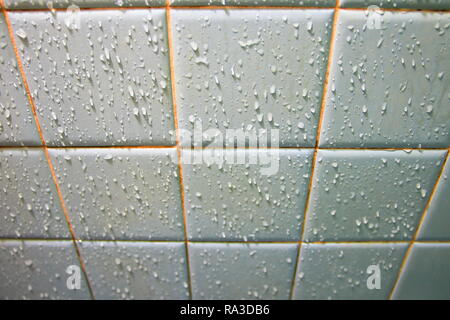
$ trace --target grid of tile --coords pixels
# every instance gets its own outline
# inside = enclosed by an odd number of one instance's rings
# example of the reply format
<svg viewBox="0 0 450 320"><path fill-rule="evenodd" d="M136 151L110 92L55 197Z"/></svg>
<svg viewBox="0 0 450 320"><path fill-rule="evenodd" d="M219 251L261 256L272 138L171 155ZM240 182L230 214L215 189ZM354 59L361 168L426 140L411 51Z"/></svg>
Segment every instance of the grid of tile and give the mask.
<svg viewBox="0 0 450 320"><path fill-rule="evenodd" d="M0 0L2 15L0 19L0 165L1 169L0 290L1 299L341 299L395 299L422 298L449 299L448 280L450 235L448 210L450 125L450 1L356 0L240 0L226 1L204 0L59 0L51 2L35 0ZM201 145L193 143L176 129L192 130L199 124L221 136L228 129L280 129L280 148L256 149L213 148L207 135ZM199 154L216 150L249 158L275 153L278 160L276 174L266 175L260 165L219 165L187 161ZM368 290L366 269L373 264L381 268L382 289ZM81 272L81 290L68 290L65 280L77 267Z"/></svg>

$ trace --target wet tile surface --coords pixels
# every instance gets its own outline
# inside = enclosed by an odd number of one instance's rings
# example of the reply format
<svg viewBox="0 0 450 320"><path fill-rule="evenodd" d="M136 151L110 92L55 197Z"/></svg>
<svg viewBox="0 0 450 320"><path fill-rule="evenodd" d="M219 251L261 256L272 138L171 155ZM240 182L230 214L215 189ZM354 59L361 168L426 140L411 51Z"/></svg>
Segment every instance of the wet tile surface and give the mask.
<svg viewBox="0 0 450 320"><path fill-rule="evenodd" d="M377 20L370 22L364 11L340 11L337 29L337 36L326 101L320 145L322 147L375 147L379 148L424 147L447 148L450 144L450 114L448 88L450 73L450 33L448 29L450 14L412 12L407 14L396 12L384 12Z"/></svg>
<svg viewBox="0 0 450 320"><path fill-rule="evenodd" d="M288 299L295 265L297 250L297 244L225 244L203 243L191 243L189 247L191 266L191 276L193 295L193 299L231 299L235 300L246 299Z"/></svg>
<svg viewBox="0 0 450 320"><path fill-rule="evenodd" d="M36 146L41 144L33 115L27 97L19 70L18 65L9 36L7 27L3 14L0 17L0 85L1 89L0 94L0 146L9 145L9 146L18 145Z"/></svg>
<svg viewBox="0 0 450 320"><path fill-rule="evenodd" d="M185 250L185 243L170 243L160 242L156 243L140 242L83 242L81 250L86 262L86 271L90 277L95 297L100 300L109 299L131 299L146 300L167 299L182 300L189 297Z"/></svg>
<svg viewBox="0 0 450 320"><path fill-rule="evenodd" d="M54 0L6 0L7 11L0 20L0 299L388 299L448 299L449 232L448 215L448 148L450 144L449 69L450 0L341 0L339 13L335 15L336 0L172 0L169 8L165 0ZM85 262L88 277L80 276L80 290L67 289L81 261ZM26 90L26 83L38 113L36 122ZM60 197L68 210L69 225L62 211ZM409 255L405 253L411 240L415 240ZM37 130L40 124L43 146Z"/></svg>
<svg viewBox="0 0 450 320"><path fill-rule="evenodd" d="M86 149L54 149L50 150L51 155L55 162L55 169L60 182L76 233L82 239L111 240L183 240L183 225L180 196L178 167L176 163L176 149L126 149L88 148Z"/></svg>
<svg viewBox="0 0 450 320"><path fill-rule="evenodd" d="M361 299L365 300L378 299L387 299L393 287L408 244L334 244L303 244L301 251L301 257L299 263L293 298L298 299L342 300L351 299Z"/></svg>
<svg viewBox="0 0 450 320"><path fill-rule="evenodd" d="M183 180L185 189L185 203L187 215L188 235L190 240L211 241L235 240L266 241L299 240L311 169L312 150L278 150L274 151L252 150L247 151L228 149L224 152L209 149L203 151L183 151L183 163L188 161L193 164L183 164ZM224 160L234 156L235 164L217 162L210 165L204 163L196 164L197 159L214 160L214 155ZM237 163L241 159L246 159L241 164ZM256 164L244 164L251 162Z"/></svg>
<svg viewBox="0 0 450 320"><path fill-rule="evenodd" d="M68 289L67 284L69 276L74 275L75 272L67 269L71 267L79 271L79 263L73 246L71 241L18 241L12 240L8 241L0 240L0 295L2 299L22 300L23 299L53 299L90 299L85 279L81 273L79 274L80 286L77 290Z"/></svg>
<svg viewBox="0 0 450 320"><path fill-rule="evenodd" d="M51 175L48 164L43 151L39 149L0 149L0 205L1 209L0 238L13 238L17 237L30 238L69 238L69 231Z"/></svg>
<svg viewBox="0 0 450 320"><path fill-rule="evenodd" d="M386 151L364 150L341 151L319 150L317 158L316 171L311 192L311 200L308 213L305 234L306 241L379 241L410 240L414 234L446 155L446 151Z"/></svg>
<svg viewBox="0 0 450 320"><path fill-rule="evenodd" d="M324 75L326 66L331 24L333 12L329 10L312 11L294 10L229 10L171 10L174 30L174 61L177 92L177 103L180 122L180 128L191 131L201 126L203 131L214 128L226 137L228 129L239 129L260 134L266 131L271 135L274 130L279 130L279 146L314 146L315 142ZM197 140L195 146L202 146Z"/></svg>
<svg viewBox="0 0 450 320"><path fill-rule="evenodd" d="M17 29L16 38L39 115L46 142L52 146L143 145L174 145L174 126L171 101L170 78L165 11L161 9L120 11L116 10L82 11L77 14L61 11L54 14L50 12L9 12L13 26Z"/></svg>

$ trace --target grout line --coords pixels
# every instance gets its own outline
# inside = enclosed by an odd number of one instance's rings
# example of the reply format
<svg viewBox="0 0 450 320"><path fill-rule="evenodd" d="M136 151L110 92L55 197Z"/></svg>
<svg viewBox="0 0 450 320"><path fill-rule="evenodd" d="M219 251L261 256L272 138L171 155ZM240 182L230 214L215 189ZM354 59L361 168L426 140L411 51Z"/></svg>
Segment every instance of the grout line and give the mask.
<svg viewBox="0 0 450 320"><path fill-rule="evenodd" d="M318 245L331 245L329 244L346 245L359 244L363 245L386 244L408 244L412 241L404 240L382 241L383 240L363 241L315 241L311 242L301 241L271 241L267 240L253 241L243 241L237 240L235 241L231 240L227 241L215 240L170 240L157 240L123 239L78 239L77 242L84 243L88 242L90 243L94 242L129 243L186 243L223 244L295 244ZM0 237L0 242L9 241L29 241L52 242L72 242L72 238L18 238ZM450 240L417 240L413 243L424 244L450 244Z"/></svg>
<svg viewBox="0 0 450 320"><path fill-rule="evenodd" d="M174 118L174 126L176 133L176 147L178 159L179 178L179 182L181 201L184 230L184 238L186 259L187 277L189 298L192 299L192 287L190 265L189 247L188 242L187 219L185 204L184 187L183 180L182 155L178 126L178 119L176 95L176 82L174 70L174 53L172 33L172 25L170 4L170 0L166 0L166 15L167 33L167 37L169 56L169 66L170 70L172 103Z"/></svg>
<svg viewBox="0 0 450 320"><path fill-rule="evenodd" d="M315 6L242 6L179 6L165 4L167 5L155 6L140 6L118 7L80 7L80 11L102 11L115 10L119 11L134 10L146 10L170 8L170 10L333 10L335 9L347 11L367 11L368 7L346 8L343 7ZM440 9L425 9L403 8L384 8L380 7L380 11L393 12L403 12L444 13L450 13L450 10ZM51 12L66 11L68 8L52 8L54 9L46 8L9 8L5 11L12 12Z"/></svg>
<svg viewBox="0 0 450 320"><path fill-rule="evenodd" d="M388 297L389 300L392 300L392 297L398 285L401 276L406 265L408 259L411 253L412 248L414 243L419 243L419 241L416 241L430 205L435 194L440 181L442 176L445 169L446 164L449 158L450 152L450 148L443 162L442 167L437 178L434 186L431 193L418 224L416 230L412 239L409 244L408 248L404 256L395 281L390 293Z"/></svg>
<svg viewBox="0 0 450 320"><path fill-rule="evenodd" d="M32 97L25 71L17 46L14 36L13 28L4 4L4 0L0 0L0 6L4 16L10 39L16 58L21 77L33 115L42 146L57 193L63 213L65 217L71 237L73 245L87 284L88 290L92 299L95 299L92 288L86 270L85 264L76 240L75 232L71 223L69 213L64 201L59 183L51 160L39 120L35 103Z"/></svg>
<svg viewBox="0 0 450 320"><path fill-rule="evenodd" d="M333 244L342 245L347 245L358 244L363 245L386 244L408 244L412 242L408 240L397 240L389 241L377 240L369 241L365 240L361 241L314 241L310 242L304 241L273 241L267 240L253 241L227 240L229 241L213 240L168 240L158 240L112 239L77 239L77 242L82 243L102 242L119 243L186 243L221 244L295 244L318 245L329 245ZM68 241L72 242L72 238L18 238L0 237L0 242L11 241L30 241L53 242L68 242ZM431 240L417 241L417 240L413 243L424 244L450 244L450 240Z"/></svg>
<svg viewBox="0 0 450 320"><path fill-rule="evenodd" d="M338 18L339 14L340 0L336 0L336 5L334 9L333 19L330 38L328 58L323 87L321 106L318 122L314 152L312 159L310 179L305 204L303 222L301 227L300 238L294 272L294 275L291 283L290 300L293 300L295 286L297 274L300 268L302 243L304 242L305 226L307 222L307 215L311 199L311 191L313 187L316 165L317 159L317 155L319 148L319 144L325 106L332 60L334 53L334 46L335 42Z"/></svg>
<svg viewBox="0 0 450 320"><path fill-rule="evenodd" d="M405 152L412 151L447 151L449 148L436 148L432 147L428 148L427 147L423 148L397 148L389 147L385 148L381 147L365 148L344 147L340 148L332 147L312 147L308 146L264 147L191 147L179 146L178 148L185 150L197 150L220 149L225 150L229 149L234 150L281 150L286 149L301 150L305 149L314 150L347 151L405 151ZM174 149L178 147L173 145L150 146L152 145L145 146L50 146L46 145L45 148L49 149L62 150L67 149L71 150L84 149ZM44 146L1 146L0 144L0 150L5 149L43 149Z"/></svg>

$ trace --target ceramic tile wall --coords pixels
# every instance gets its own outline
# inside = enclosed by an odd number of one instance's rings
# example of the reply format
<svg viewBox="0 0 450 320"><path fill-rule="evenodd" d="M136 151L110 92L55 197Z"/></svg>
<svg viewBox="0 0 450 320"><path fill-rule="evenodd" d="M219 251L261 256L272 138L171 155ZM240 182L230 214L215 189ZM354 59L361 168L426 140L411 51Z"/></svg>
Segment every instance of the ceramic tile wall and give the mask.
<svg viewBox="0 0 450 320"><path fill-rule="evenodd" d="M362 0L59 0L1 0L0 27L0 299L450 299L449 283L450 213L448 209L450 126L450 1ZM240 146L226 136L229 130L258 130L257 145ZM278 133L278 140L262 141Z"/></svg>

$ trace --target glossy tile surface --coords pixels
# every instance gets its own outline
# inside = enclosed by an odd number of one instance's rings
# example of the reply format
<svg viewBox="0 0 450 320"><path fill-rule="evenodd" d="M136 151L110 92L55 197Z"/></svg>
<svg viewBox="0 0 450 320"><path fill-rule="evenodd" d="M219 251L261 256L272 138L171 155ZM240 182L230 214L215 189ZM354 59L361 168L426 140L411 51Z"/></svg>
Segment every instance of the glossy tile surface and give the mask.
<svg viewBox="0 0 450 320"><path fill-rule="evenodd" d="M312 150L251 150L247 151L230 149L225 150L219 149L209 150L183 151L183 179L185 191L185 202L188 230L188 236L190 240L210 241L236 240L267 241L299 240L311 169ZM203 163L196 164L197 159L214 160L215 156L223 161L211 164ZM234 164L226 159L235 159ZM245 161L237 163L241 159ZM186 164L188 160L191 164Z"/></svg>
<svg viewBox="0 0 450 320"><path fill-rule="evenodd" d="M317 299L449 299L448 282L450 227L448 216L450 123L449 92L450 58L450 0L102 0L5 0L6 8L0 15L0 299ZM70 289L79 278L80 289Z"/></svg>
<svg viewBox="0 0 450 320"><path fill-rule="evenodd" d="M436 191L427 211L418 236L418 240L432 240L430 241L443 240L450 241L450 174L450 161L447 160L446 165L439 180Z"/></svg>
<svg viewBox="0 0 450 320"><path fill-rule="evenodd" d="M437 243L429 244L415 243L404 270L400 278L396 290L393 295L393 299L442 299L446 300L450 299L450 286L447 285L450 281L450 275L448 271L450 267L450 243L442 244Z"/></svg>
<svg viewBox="0 0 450 320"><path fill-rule="evenodd" d="M54 149L50 150L51 155L55 162L55 169L60 182L76 233L81 239L142 240L183 240L183 225L180 196L178 167L176 163L176 149L129 149L119 148L110 150L105 148L87 148L85 149Z"/></svg>
<svg viewBox="0 0 450 320"><path fill-rule="evenodd" d="M80 285L79 289L69 289L67 285L70 276L74 274L69 267L80 271L77 257L71 241L18 241L12 240L8 241L0 240L0 295L1 299L6 299L19 300L25 299L30 300L43 299L47 300L62 299L90 299L89 294L83 273L79 273L79 277Z"/></svg>
<svg viewBox="0 0 450 320"><path fill-rule="evenodd" d="M385 12L372 22L364 11L343 11L339 13L336 42L325 107L320 147L374 147L381 148L422 147L447 148L450 144L450 115L448 86L450 73L450 33L447 29L450 22L450 13Z"/></svg>
<svg viewBox="0 0 450 320"><path fill-rule="evenodd" d="M266 131L272 134L273 130L279 130L279 146L314 146L325 70L326 66L331 24L333 14L332 10L268 10L172 10L174 53L174 63L177 91L177 102L180 128L193 132L196 127L203 131L215 129L225 136L229 135L231 130L242 130L249 133L262 134ZM202 141L195 141L194 145L202 147ZM188 142L183 141L183 146L190 146Z"/></svg>
<svg viewBox="0 0 450 320"><path fill-rule="evenodd" d="M11 146L16 145L21 145L36 146L41 144L35 122L23 84L14 52L10 39L4 16L0 14L0 110L0 145L7 145Z"/></svg>
<svg viewBox="0 0 450 320"><path fill-rule="evenodd" d="M305 233L305 240L310 241L381 241L410 240L415 232L437 178L446 155L445 151L388 151L362 150L342 151L320 150L317 157L316 172L314 177Z"/></svg>
<svg viewBox="0 0 450 320"><path fill-rule="evenodd" d="M193 295L193 299L231 299L235 300L246 299L288 299L294 270L297 248L297 244L225 244L203 243L191 243L189 247L191 266L191 276Z"/></svg>
<svg viewBox="0 0 450 320"><path fill-rule="evenodd" d="M171 101L170 78L165 13L163 9L122 11L118 10L83 10L77 13L59 11L55 14L46 11L34 12L10 12L9 15L14 28L21 31L16 32L16 39L34 98L46 141L52 146L135 145L174 145L174 126Z"/></svg>
<svg viewBox="0 0 450 320"><path fill-rule="evenodd" d="M160 242L156 243L140 242L83 242L81 250L86 262L86 269L89 276L92 280L93 291L97 299L147 299L172 299L177 300L189 298L186 268L185 243L170 243Z"/></svg>
<svg viewBox="0 0 450 320"><path fill-rule="evenodd" d="M0 149L0 228L0 238L13 238L17 237L30 238L69 238L69 231L51 175L47 161L42 150L38 149Z"/></svg>
<svg viewBox="0 0 450 320"><path fill-rule="evenodd" d="M361 299L365 300L380 299L387 299L394 285L402 260L407 248L407 244L355 244L333 244L306 244L302 246L294 292L294 299L308 299L334 300Z"/></svg>

